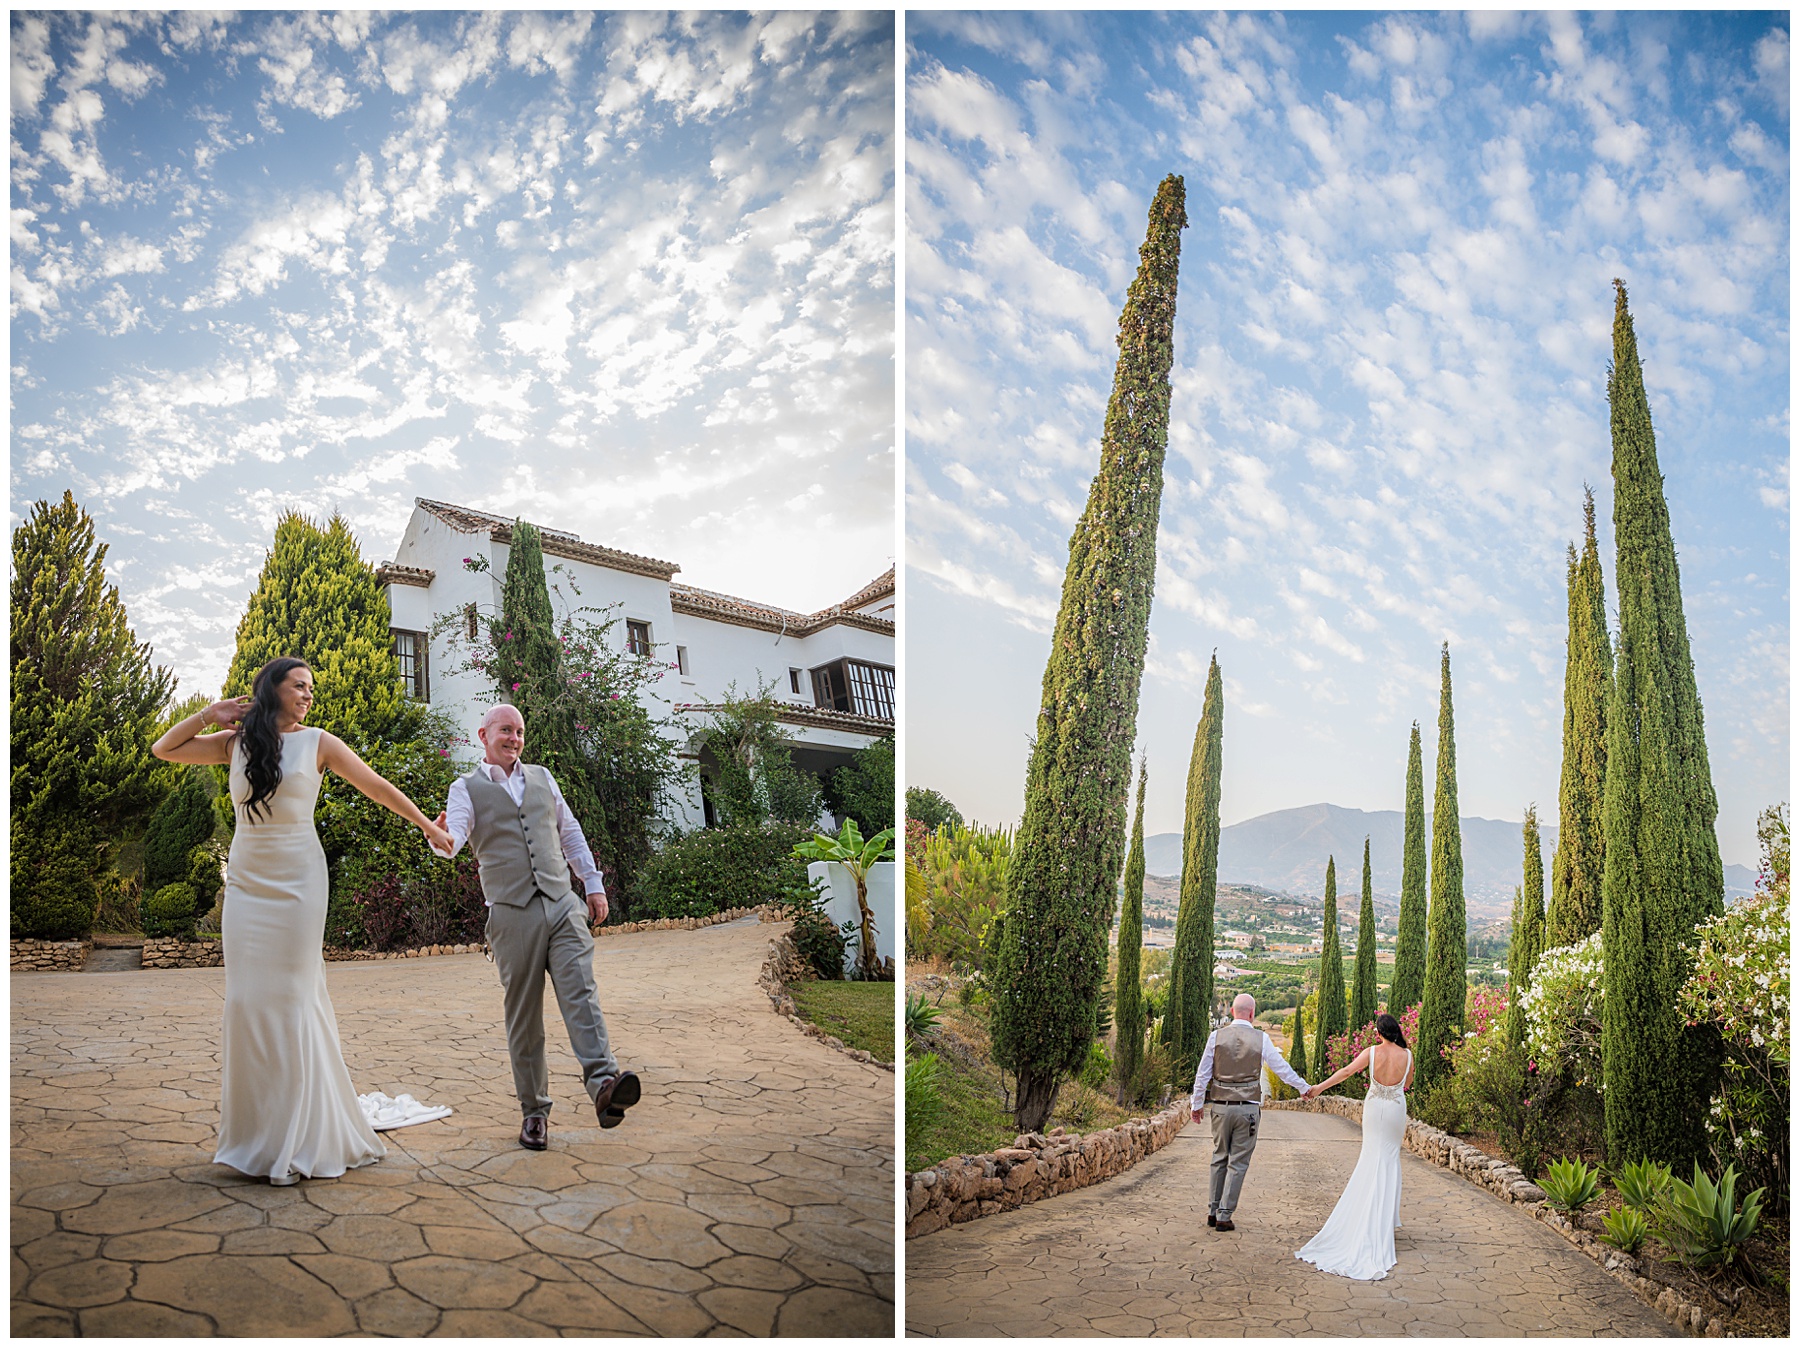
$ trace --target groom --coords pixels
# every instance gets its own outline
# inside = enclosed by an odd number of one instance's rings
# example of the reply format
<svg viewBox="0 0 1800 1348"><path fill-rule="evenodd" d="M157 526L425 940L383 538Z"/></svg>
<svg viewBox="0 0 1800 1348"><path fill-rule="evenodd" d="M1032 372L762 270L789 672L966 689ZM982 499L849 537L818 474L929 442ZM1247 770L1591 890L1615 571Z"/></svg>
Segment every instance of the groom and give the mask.
<svg viewBox="0 0 1800 1348"><path fill-rule="evenodd" d="M489 710L477 731L485 759L449 788L446 808L436 822L451 835L450 857L467 841L476 857L482 889L489 908L486 936L503 985L506 1032L516 1090L524 1115L519 1145L536 1151L547 1148L549 1097L543 1018L543 982L548 973L601 1128L615 1128L642 1093L637 1074L622 1070L610 1048L593 974L594 942L586 920L603 921L608 911L603 882L581 830L547 768L521 762L525 725L518 709L502 703ZM568 881L571 865L582 879L587 903L579 903Z"/></svg>
<svg viewBox="0 0 1800 1348"><path fill-rule="evenodd" d="M1255 1001L1247 992L1234 998L1232 1023L1210 1034L1198 1066L1190 1105L1194 1122L1202 1121L1207 1105L1212 1105L1214 1149L1211 1165L1208 1226L1225 1233L1235 1229L1232 1219L1255 1143L1264 1091L1265 1065L1286 1083L1303 1092L1312 1088L1295 1073L1266 1033L1254 1027Z"/></svg>

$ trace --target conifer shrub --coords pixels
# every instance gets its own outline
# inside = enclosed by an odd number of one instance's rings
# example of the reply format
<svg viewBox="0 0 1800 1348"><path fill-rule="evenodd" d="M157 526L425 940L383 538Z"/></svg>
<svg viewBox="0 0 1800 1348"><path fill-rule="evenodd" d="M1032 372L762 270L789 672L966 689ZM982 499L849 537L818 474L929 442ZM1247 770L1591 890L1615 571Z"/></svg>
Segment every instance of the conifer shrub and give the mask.
<svg viewBox="0 0 1800 1348"><path fill-rule="evenodd" d="M186 879L193 849L213 835L215 819L212 807L212 789L210 769L204 766L181 768L175 787L151 815L144 838L144 883L146 891L153 894L165 885Z"/></svg>
<svg viewBox="0 0 1800 1348"><path fill-rule="evenodd" d="M194 890L199 911L203 913L212 908L223 886L224 880L219 856L215 846L209 841L195 846L189 853L183 880Z"/></svg>
<svg viewBox="0 0 1800 1348"><path fill-rule="evenodd" d="M1388 1010L1398 1016L1397 1008L1406 1008L1423 1002L1428 937L1427 926L1427 861L1420 730L1416 720L1411 726L1405 788L1403 868L1397 945L1393 976L1387 1000Z"/></svg>
<svg viewBox="0 0 1800 1348"><path fill-rule="evenodd" d="M795 844L811 837L811 829L799 824L772 822L764 824L700 830L670 840L651 860L641 876L639 911L643 917L662 918L707 916L722 909L780 902L795 887L807 884L805 862L790 855Z"/></svg>
<svg viewBox="0 0 1800 1348"><path fill-rule="evenodd" d="M192 939L197 912L197 901L194 889L185 882L174 882L160 888L143 904L144 934L149 937Z"/></svg>

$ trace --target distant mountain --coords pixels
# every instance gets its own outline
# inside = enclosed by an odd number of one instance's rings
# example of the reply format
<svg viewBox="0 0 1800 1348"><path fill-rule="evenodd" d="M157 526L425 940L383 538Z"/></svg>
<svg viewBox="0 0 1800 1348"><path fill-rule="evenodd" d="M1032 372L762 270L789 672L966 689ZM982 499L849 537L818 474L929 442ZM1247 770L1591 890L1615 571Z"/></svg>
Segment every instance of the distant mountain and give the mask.
<svg viewBox="0 0 1800 1348"><path fill-rule="evenodd" d="M1218 877L1221 883L1258 886L1288 894L1322 896L1327 856L1337 858L1339 894L1359 893L1363 839L1370 839L1372 876L1377 894L1397 899L1401 882L1404 815L1397 811L1369 812L1322 803L1261 815L1221 829ZM1473 917L1510 917L1513 890L1520 882L1523 863L1522 823L1465 816L1461 821L1466 902ZM1146 870L1153 875L1179 876L1182 866L1180 833L1162 833L1145 838ZM1753 890L1756 873L1741 865L1725 866L1726 895L1744 896ZM1558 828L1541 824L1548 900L1548 869L1555 850ZM1427 849L1431 821L1427 814Z"/></svg>

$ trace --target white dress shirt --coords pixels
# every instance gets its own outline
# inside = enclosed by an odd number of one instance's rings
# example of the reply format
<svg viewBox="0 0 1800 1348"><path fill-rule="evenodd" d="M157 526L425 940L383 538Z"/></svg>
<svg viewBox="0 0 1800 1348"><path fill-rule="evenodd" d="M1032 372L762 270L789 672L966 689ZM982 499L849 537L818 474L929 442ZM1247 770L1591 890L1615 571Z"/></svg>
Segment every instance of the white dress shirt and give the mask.
<svg viewBox="0 0 1800 1348"><path fill-rule="evenodd" d="M1277 1077L1303 1093L1311 1085L1296 1074L1266 1032L1260 1032L1262 1036L1261 1055L1262 1064L1273 1071ZM1206 1105L1206 1090L1212 1077L1217 1033L1216 1029L1209 1037L1199 1063L1191 1099L1191 1111L1199 1111ZM1268 1094L1267 1075L1262 1077L1262 1089L1265 1100ZM1241 1023L1251 1024L1246 1020Z"/></svg>
<svg viewBox="0 0 1800 1348"><path fill-rule="evenodd" d="M546 773L555 805L557 827L565 857L580 878L588 895L605 894L603 878L582 832L553 777ZM452 837L452 848L448 853L437 851L438 856L454 857L466 840L473 825L473 807L465 780L460 777L449 788L445 812L445 827ZM510 773L499 765L484 761L477 765L477 771L485 771L491 780L505 788L516 805L522 806L526 776L518 762Z"/></svg>

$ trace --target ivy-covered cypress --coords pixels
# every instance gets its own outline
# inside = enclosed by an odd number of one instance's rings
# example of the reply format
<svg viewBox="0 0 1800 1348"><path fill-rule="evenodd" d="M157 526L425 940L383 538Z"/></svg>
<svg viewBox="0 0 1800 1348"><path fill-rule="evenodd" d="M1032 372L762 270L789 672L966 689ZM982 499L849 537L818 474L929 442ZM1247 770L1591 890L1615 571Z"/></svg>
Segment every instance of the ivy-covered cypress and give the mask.
<svg viewBox="0 0 1800 1348"><path fill-rule="evenodd" d="M1686 1029L1677 996L1691 969L1695 924L1723 911L1723 875L1714 826L1717 808L1680 589L1679 570L1625 286L1616 281L1614 352L1609 381L1620 629L1612 695L1607 707L1607 752L1604 802L1602 1059L1604 1064L1607 1159L1614 1167L1648 1157L1681 1168L1706 1151L1703 1123L1720 1050L1710 1027Z"/></svg>
<svg viewBox="0 0 1800 1348"><path fill-rule="evenodd" d="M1349 1027L1337 915L1337 884L1334 857L1328 857L1325 885L1321 971L1318 993L1318 1008L1311 1059L1322 1067L1327 1061L1327 1045L1330 1038L1345 1033Z"/></svg>
<svg viewBox="0 0 1800 1348"><path fill-rule="evenodd" d="M1119 356L1103 434L1100 466L1074 534L1042 689L1026 783L1024 812L1007 875L1008 904L993 968L992 1040L996 1061L1017 1077L1016 1123L1033 1131L1046 1122L1062 1078L1085 1063L1095 1028L1116 886L1123 858L1126 796L1155 574L1156 544L1167 437L1180 234L1186 223L1183 179L1173 174L1162 182L1150 209L1147 235L1118 329Z"/></svg>
<svg viewBox="0 0 1800 1348"><path fill-rule="evenodd" d="M1542 949L1571 945L1601 929L1601 891L1605 843L1602 813L1606 773L1607 705L1611 690L1613 657L1607 623L1602 570L1596 538L1594 497L1591 488L1584 493L1585 537L1579 560L1572 544L1568 556L1568 612L1558 846L1552 861L1551 897Z"/></svg>
<svg viewBox="0 0 1800 1348"><path fill-rule="evenodd" d="M66 490L59 503L38 500L13 535L10 620L11 722L10 830L11 933L14 937L62 939L85 935L93 921L102 882L114 883L117 844L137 829L168 787L149 751L157 717L175 682L167 669L152 664L150 647L137 642L116 586L106 583L107 544L98 542L93 520Z"/></svg>
<svg viewBox="0 0 1800 1348"><path fill-rule="evenodd" d="M1373 1020L1377 1013L1378 992L1377 983L1377 941L1373 898L1370 841L1366 836L1362 874L1362 891L1358 928L1358 937L1348 1025L1353 1029L1359 1029Z"/></svg>
<svg viewBox="0 0 1800 1348"><path fill-rule="evenodd" d="M1420 729L1416 720L1412 725L1406 778L1402 883L1394 973L1387 1004L1389 1012L1398 1017L1423 998L1427 948L1427 874Z"/></svg>
<svg viewBox="0 0 1800 1348"><path fill-rule="evenodd" d="M1119 1103L1131 1103L1142 1067L1145 1033L1145 1014L1141 984L1142 928L1142 905L1145 871L1143 832L1147 774L1147 759L1140 762L1134 825L1123 880L1115 991L1116 1054L1115 1059Z"/></svg>
<svg viewBox="0 0 1800 1348"><path fill-rule="evenodd" d="M1523 882L1516 900L1509 946L1509 981L1507 1031L1510 1042L1516 1045L1524 1042L1525 1020L1521 999L1530 985L1532 968L1544 948L1544 870L1541 853L1541 842L1535 804L1526 810L1523 828L1524 855Z"/></svg>
<svg viewBox="0 0 1800 1348"><path fill-rule="evenodd" d="M1416 1063L1421 1085L1437 1079L1448 1068L1440 1051L1462 1038L1467 990L1466 959L1466 917L1456 767L1450 662L1447 642L1442 650L1440 702L1431 855L1427 963Z"/></svg>
<svg viewBox="0 0 1800 1348"><path fill-rule="evenodd" d="M592 847L600 847L601 812L579 755L577 733L562 696L566 675L544 564L540 530L521 519L512 528L509 554L503 581L494 670L502 698L517 707L526 725L522 761L542 765L552 773Z"/></svg>
<svg viewBox="0 0 1800 1348"><path fill-rule="evenodd" d="M1205 688L1202 713L1191 752L1183 838L1183 866L1175 945L1171 960L1167 1040L1170 1045L1174 1082L1193 1081L1211 1029L1214 955L1213 945L1221 798L1223 707L1222 680L1215 652Z"/></svg>

